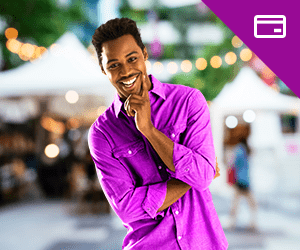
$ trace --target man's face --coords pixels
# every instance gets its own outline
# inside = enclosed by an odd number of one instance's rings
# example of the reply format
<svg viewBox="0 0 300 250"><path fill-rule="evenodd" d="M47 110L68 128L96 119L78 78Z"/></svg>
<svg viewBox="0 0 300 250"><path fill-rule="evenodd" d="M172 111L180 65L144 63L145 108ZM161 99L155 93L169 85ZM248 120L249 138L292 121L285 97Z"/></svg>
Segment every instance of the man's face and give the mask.
<svg viewBox="0 0 300 250"><path fill-rule="evenodd" d="M136 42L132 35L128 34L129 35L124 35L114 40L108 41L103 43L102 48L102 69L103 73L107 75L110 81L116 89L120 97L123 101L131 94L141 94L141 90L143 75L146 75L146 79L148 90L151 88L151 84L147 76L147 72L145 62L148 58L148 54L145 48L143 52Z"/></svg>

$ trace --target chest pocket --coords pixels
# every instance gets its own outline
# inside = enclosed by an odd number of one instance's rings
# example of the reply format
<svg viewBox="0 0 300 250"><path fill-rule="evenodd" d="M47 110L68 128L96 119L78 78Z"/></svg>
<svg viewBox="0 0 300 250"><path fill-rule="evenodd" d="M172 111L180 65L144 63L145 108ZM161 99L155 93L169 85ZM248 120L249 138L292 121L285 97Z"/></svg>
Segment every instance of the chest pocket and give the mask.
<svg viewBox="0 0 300 250"><path fill-rule="evenodd" d="M182 141L182 134L185 130L186 129L186 125L184 124L178 124L176 125L167 127L160 130L163 133L170 139L174 142L179 143L183 142Z"/></svg>
<svg viewBox="0 0 300 250"><path fill-rule="evenodd" d="M144 141L138 140L139 141L134 141L121 146L122 147L116 147L113 151L114 157L118 159L123 166L128 169L132 176L137 186L146 185L161 180L157 170L157 168L152 158L151 160L146 149Z"/></svg>
<svg viewBox="0 0 300 250"><path fill-rule="evenodd" d="M144 143L141 141L135 141L130 143L120 146L122 147L117 147L113 150L113 154L116 158L133 157L140 151L144 149Z"/></svg>

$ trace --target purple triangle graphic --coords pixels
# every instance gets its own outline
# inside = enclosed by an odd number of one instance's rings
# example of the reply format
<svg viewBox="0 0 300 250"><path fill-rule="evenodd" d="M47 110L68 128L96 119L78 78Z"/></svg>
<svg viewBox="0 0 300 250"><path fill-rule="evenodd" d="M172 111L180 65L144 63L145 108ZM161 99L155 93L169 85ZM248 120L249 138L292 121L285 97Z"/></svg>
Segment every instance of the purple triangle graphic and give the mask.
<svg viewBox="0 0 300 250"><path fill-rule="evenodd" d="M264 63L300 98L300 17L299 12L300 6L300 2L292 0L281 1L277 2L270 0L254 0L250 1L232 0L228 1L220 0L205 0L203 1L220 20L236 35L240 38L251 51L256 54L259 59ZM271 16L273 15L281 15L285 16L286 26L280 23L280 20L273 17L260 17L263 16ZM285 38L265 38L264 35L277 35ZM258 18L255 23L255 16L258 16Z"/></svg>

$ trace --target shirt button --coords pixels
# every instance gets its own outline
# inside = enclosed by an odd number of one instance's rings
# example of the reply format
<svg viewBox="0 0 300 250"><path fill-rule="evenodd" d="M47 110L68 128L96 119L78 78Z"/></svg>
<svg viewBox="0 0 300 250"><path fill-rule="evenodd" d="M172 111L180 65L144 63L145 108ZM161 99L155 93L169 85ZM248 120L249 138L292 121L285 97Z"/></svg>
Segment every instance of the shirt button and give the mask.
<svg viewBox="0 0 300 250"><path fill-rule="evenodd" d="M173 139L175 136L175 134L173 132L172 135Z"/></svg>
<svg viewBox="0 0 300 250"><path fill-rule="evenodd" d="M160 166L157 167L160 169L162 169L162 167Z"/></svg>
<svg viewBox="0 0 300 250"><path fill-rule="evenodd" d="M188 170L189 172L189 168L188 168L184 170L187 172Z"/></svg>
<svg viewBox="0 0 300 250"><path fill-rule="evenodd" d="M179 213L179 211L176 211L175 214L178 215Z"/></svg>
<svg viewBox="0 0 300 250"><path fill-rule="evenodd" d="M179 240L183 237L180 236L178 236L178 240Z"/></svg>
<svg viewBox="0 0 300 250"><path fill-rule="evenodd" d="M132 151L130 150L129 149L128 154L132 154Z"/></svg>

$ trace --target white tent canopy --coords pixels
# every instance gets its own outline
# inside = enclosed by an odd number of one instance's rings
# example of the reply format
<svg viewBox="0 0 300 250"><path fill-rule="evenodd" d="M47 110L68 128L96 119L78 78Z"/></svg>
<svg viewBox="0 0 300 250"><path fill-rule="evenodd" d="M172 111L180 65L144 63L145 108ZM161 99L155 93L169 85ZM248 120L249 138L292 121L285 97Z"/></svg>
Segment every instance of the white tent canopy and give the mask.
<svg viewBox="0 0 300 250"><path fill-rule="evenodd" d="M299 98L284 95L273 90L265 84L253 70L249 66L241 69L239 73L232 83L226 84L223 89L219 94L213 101L212 108L215 109L219 109L220 107L222 113L228 113L239 112L244 111L248 109L257 110L265 110L288 111L298 108L299 110Z"/></svg>
<svg viewBox="0 0 300 250"><path fill-rule="evenodd" d="M258 76L255 71L248 67L243 67L233 81L233 82L226 84L223 89L213 101L210 107L212 129L216 153L220 167L224 169L223 174L220 179L219 185L225 186L226 178L226 173L224 163L224 149L223 145L224 135L224 121L228 115L241 116L247 110L253 110L256 114L256 119L251 125L251 130L250 143L253 148L257 149L256 152L265 152L264 150L272 149L276 153L282 149L283 136L281 132L280 118L279 114L289 113L299 115L300 107L300 100L296 97L287 96L276 91L267 86ZM260 185L260 189L268 190L263 181L257 187ZM260 169L260 165L256 164L255 168ZM214 187L218 191L217 182ZM225 193L230 190L223 190Z"/></svg>
<svg viewBox="0 0 300 250"><path fill-rule="evenodd" d="M74 90L81 94L92 94L104 96L108 103L111 102L115 94L115 90L108 80L106 76L102 74L101 70L97 62L94 61L86 49L73 33L67 32L56 42L57 46L50 50L47 55L43 57L40 61L33 63L28 62L18 68L8 71L0 73L0 97L5 97L31 95L51 95L64 94L69 90Z"/></svg>

